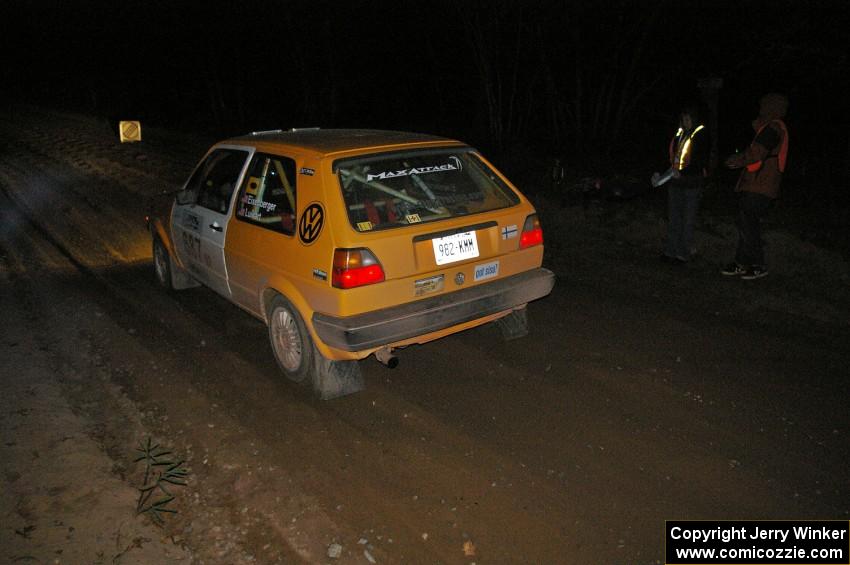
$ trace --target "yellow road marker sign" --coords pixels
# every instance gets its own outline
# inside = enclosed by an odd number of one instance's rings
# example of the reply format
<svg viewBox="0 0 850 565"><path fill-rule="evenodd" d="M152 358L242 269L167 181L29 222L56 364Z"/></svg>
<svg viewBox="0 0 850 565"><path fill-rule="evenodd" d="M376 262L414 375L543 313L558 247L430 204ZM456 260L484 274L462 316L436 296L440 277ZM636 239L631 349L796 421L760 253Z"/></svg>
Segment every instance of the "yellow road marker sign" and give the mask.
<svg viewBox="0 0 850 565"><path fill-rule="evenodd" d="M129 142L136 142L141 141L141 126L139 121L120 121L119 128L120 139L122 143Z"/></svg>

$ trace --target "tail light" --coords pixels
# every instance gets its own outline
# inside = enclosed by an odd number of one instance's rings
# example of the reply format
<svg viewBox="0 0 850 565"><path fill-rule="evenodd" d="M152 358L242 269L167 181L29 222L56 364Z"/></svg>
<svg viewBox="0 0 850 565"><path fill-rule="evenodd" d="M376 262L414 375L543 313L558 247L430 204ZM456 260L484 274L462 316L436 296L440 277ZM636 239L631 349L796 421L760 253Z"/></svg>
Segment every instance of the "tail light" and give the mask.
<svg viewBox="0 0 850 565"><path fill-rule="evenodd" d="M355 249L336 249L333 256L332 285L338 288L347 289L381 282L385 280L385 274L379 262L369 250L364 248Z"/></svg>
<svg viewBox="0 0 850 565"><path fill-rule="evenodd" d="M520 238L519 248L523 249L542 244L543 242L543 233L537 214L531 214L526 219Z"/></svg>

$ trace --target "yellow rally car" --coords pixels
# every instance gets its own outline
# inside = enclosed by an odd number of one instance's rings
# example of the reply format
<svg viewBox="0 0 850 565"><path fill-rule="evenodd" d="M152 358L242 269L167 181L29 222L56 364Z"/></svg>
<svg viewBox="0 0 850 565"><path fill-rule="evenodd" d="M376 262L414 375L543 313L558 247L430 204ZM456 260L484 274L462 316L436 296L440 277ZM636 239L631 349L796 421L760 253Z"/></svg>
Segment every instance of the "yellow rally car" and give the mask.
<svg viewBox="0 0 850 565"><path fill-rule="evenodd" d="M391 367L397 363L393 350L410 344L423 343L495 320L508 340L528 334L526 304L551 292L554 274L542 267L543 233L532 205L474 149L458 141L425 135L389 131L312 129L255 133L221 142L212 147L164 214L150 218L155 274L163 287L178 289L203 284L267 323L272 349L283 374L297 383L310 376L315 391L325 399L362 390L363 382L357 360L374 353L377 359Z"/></svg>

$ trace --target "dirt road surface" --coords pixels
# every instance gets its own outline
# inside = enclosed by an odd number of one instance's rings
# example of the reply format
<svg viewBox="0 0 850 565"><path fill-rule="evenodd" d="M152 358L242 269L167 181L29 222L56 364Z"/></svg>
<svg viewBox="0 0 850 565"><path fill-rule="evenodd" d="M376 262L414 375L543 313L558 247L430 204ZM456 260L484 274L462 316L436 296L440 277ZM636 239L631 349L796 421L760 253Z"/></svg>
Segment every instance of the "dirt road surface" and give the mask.
<svg viewBox="0 0 850 565"><path fill-rule="evenodd" d="M625 204L615 213L541 207L547 239L547 264L560 277L552 296L531 305L532 335L505 345L491 326L402 351L400 368L390 371L371 359L362 362L367 391L325 403L282 378L275 366L263 325L203 288L166 294L155 286L143 217L148 197L181 183L210 141L144 128L142 143L121 145L108 122L16 106L0 116L0 435L0 560L22 563L661 563L665 519L850 519L848 375L850 291L847 266L840 258L775 231L767 234L776 272L754 284L721 279L715 268L735 242L731 227L721 223L699 234L704 256L680 270L658 264L654 255L660 233L658 217L630 217ZM187 487L177 487L163 528L134 513L142 473L135 448L149 437L172 451L190 473Z"/></svg>

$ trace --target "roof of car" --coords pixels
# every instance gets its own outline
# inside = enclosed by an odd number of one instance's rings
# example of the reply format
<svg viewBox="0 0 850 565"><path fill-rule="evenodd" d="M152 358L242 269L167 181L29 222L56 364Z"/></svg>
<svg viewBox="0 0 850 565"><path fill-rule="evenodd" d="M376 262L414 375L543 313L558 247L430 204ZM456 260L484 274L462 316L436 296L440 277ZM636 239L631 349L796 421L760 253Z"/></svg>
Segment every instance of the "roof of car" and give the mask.
<svg viewBox="0 0 850 565"><path fill-rule="evenodd" d="M261 144L277 144L302 148L324 154L330 154L361 149L374 149L385 147L412 144L462 144L456 140L425 134L395 131L362 129L326 129L310 128L285 131L279 130L264 132L257 132L227 140L231 143Z"/></svg>

